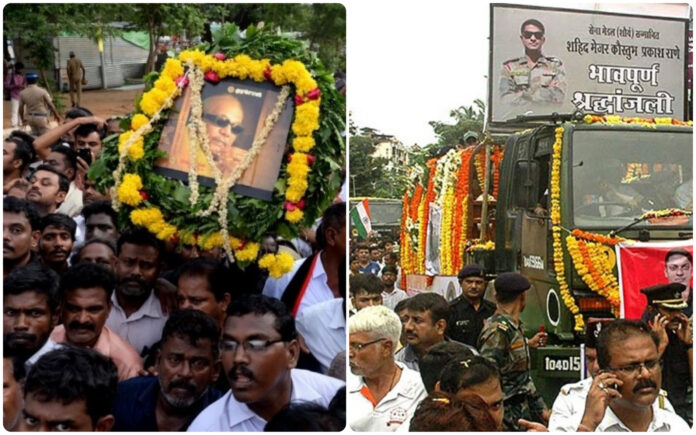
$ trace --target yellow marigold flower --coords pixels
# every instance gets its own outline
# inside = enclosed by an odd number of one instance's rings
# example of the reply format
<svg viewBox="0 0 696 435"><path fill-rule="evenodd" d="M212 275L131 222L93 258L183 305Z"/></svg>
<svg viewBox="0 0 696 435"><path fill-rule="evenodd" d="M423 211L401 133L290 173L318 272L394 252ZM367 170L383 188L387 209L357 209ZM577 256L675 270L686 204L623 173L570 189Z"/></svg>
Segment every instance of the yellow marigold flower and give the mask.
<svg viewBox="0 0 696 435"><path fill-rule="evenodd" d="M196 239L192 233L187 231L180 231L178 235L181 243L191 245L195 243L196 243Z"/></svg>
<svg viewBox="0 0 696 435"><path fill-rule="evenodd" d="M287 84L289 80L287 75L284 69L281 65L272 65L271 68L271 77L273 81L277 85L282 85Z"/></svg>
<svg viewBox="0 0 696 435"><path fill-rule="evenodd" d="M294 259L288 252L282 252L276 255L276 265L280 267L284 274L285 273L289 272L292 268L294 264Z"/></svg>
<svg viewBox="0 0 696 435"><path fill-rule="evenodd" d="M159 208L153 207L143 208L133 210L130 214L130 218L132 223L137 226L142 226L146 227L154 222L163 221L163 217L161 212Z"/></svg>
<svg viewBox="0 0 696 435"><path fill-rule="evenodd" d="M139 191L142 187L142 181L139 175L135 174L125 174L117 191L117 196L119 201L126 204L134 207L138 205L143 201Z"/></svg>
<svg viewBox="0 0 696 435"><path fill-rule="evenodd" d="M146 125L150 122L149 121L148 117L142 114L138 114L134 115L131 121L131 129L135 131L142 127L142 126Z"/></svg>
<svg viewBox="0 0 696 435"><path fill-rule="evenodd" d="M159 111L161 107L161 103L158 103L149 93L145 93L142 97L140 104L140 108L143 112L149 116L152 116Z"/></svg>
<svg viewBox="0 0 696 435"><path fill-rule="evenodd" d="M165 76L172 80L174 80L180 76L184 74L184 69L180 61L176 59L172 58L168 58L163 69L161 76Z"/></svg>
<svg viewBox="0 0 696 435"><path fill-rule="evenodd" d="M293 140L293 147L295 151L307 153L315 146L315 139L311 136L296 136Z"/></svg>
<svg viewBox="0 0 696 435"><path fill-rule="evenodd" d="M585 123L589 123L588 124L592 123L592 115L586 114L583 119Z"/></svg>
<svg viewBox="0 0 696 435"><path fill-rule="evenodd" d="M162 90L156 87L151 89L146 93L151 97L154 102L158 103L160 107L161 107L169 95Z"/></svg>
<svg viewBox="0 0 696 435"><path fill-rule="evenodd" d="M165 224L164 226L156 235L157 238L164 241L168 241L169 240L176 234L177 230L176 226L169 224Z"/></svg>
<svg viewBox="0 0 696 435"><path fill-rule="evenodd" d="M129 141L132 141L128 149L128 156L132 159L130 160L136 161L144 156L144 141L141 135L136 139L132 139L133 131L126 131L119 136L119 143L118 147L119 153L123 152L124 148Z"/></svg>
<svg viewBox="0 0 696 435"><path fill-rule="evenodd" d="M157 79L154 84L154 87L164 92L167 96L171 95L177 88L176 83L169 77L164 75Z"/></svg>
<svg viewBox="0 0 696 435"><path fill-rule="evenodd" d="M223 242L222 238L222 234L219 232L210 234L199 237L198 242L199 247L204 250L209 250L218 247L222 246Z"/></svg>
<svg viewBox="0 0 696 435"><path fill-rule="evenodd" d="M297 223L301 221L303 217L304 214L302 210L301 210L297 208L295 210L291 211L286 211L285 215L285 219L289 222L293 223Z"/></svg>
<svg viewBox="0 0 696 435"><path fill-rule="evenodd" d="M268 253L270 254L266 254L259 259L258 264L259 267L267 270L271 268L276 262L276 255L272 254Z"/></svg>
<svg viewBox="0 0 696 435"><path fill-rule="evenodd" d="M260 245L254 242L248 242L243 248L234 250L235 257L238 261L243 262L248 262L256 259L257 258Z"/></svg>

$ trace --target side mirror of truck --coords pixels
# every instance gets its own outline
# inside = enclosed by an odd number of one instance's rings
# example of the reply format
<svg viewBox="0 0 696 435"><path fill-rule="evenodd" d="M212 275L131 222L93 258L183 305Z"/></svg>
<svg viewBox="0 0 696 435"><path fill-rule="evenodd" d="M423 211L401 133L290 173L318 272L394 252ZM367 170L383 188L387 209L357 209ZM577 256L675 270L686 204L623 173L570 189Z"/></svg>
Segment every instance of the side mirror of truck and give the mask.
<svg viewBox="0 0 696 435"><path fill-rule="evenodd" d="M520 161L516 162L512 203L516 207L524 209L530 209L535 207L537 201L536 194L538 190L539 176L539 162L533 161Z"/></svg>

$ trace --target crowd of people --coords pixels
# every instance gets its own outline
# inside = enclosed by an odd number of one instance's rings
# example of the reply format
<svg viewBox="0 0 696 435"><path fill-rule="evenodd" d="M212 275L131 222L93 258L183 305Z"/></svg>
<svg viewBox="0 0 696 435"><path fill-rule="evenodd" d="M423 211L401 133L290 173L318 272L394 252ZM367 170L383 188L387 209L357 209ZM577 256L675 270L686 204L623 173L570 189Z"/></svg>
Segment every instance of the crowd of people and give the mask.
<svg viewBox="0 0 696 435"><path fill-rule="evenodd" d="M296 259L291 272L276 280L253 264L243 269L228 259L221 247L203 250L198 246L159 240L145 228L124 225L113 208L109 192L100 191L86 175L90 166L100 159L105 137L120 132L119 123L105 121L81 106L71 108L56 127L32 135L17 129L4 138L3 189L3 309L4 428L14 431L68 430L73 431L190 431L339 430L345 427L346 260L346 204L339 197L327 208L315 227L302 230L302 236L289 241L268 233L259 254L287 252Z"/></svg>
<svg viewBox="0 0 696 435"><path fill-rule="evenodd" d="M684 431L692 425L692 287L692 254L684 249L671 249L665 256L665 276L671 282L642 289L648 301L642 320L589 318L583 349L586 371L580 381L562 386L552 403L546 403L532 379L530 349L546 345L551 337L537 325L524 325L521 319L532 283L518 272L499 273L490 283L481 265L467 264L458 275L462 295L450 301L433 292L409 294L402 290L396 242L372 236L372 243L352 241L350 262L349 371L347 377L348 425L356 431Z"/></svg>

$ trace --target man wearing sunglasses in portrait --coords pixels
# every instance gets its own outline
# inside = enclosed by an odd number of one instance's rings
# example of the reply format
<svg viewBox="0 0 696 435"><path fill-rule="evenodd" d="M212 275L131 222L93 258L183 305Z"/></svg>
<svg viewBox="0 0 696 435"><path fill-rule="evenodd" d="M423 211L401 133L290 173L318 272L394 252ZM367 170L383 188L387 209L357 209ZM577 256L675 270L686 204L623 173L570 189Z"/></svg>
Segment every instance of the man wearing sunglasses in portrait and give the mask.
<svg viewBox="0 0 696 435"><path fill-rule="evenodd" d="M241 103L236 97L229 95L218 95L204 99L202 117L206 125L206 130L212 156L223 175L227 175L233 171L235 167L241 163L247 151L236 143L239 136L243 131L244 110Z"/></svg>
<svg viewBox="0 0 696 435"><path fill-rule="evenodd" d="M312 402L326 408L344 383L340 380L305 370L295 368L300 351L294 319L281 301L261 295L252 295L233 300L228 306L220 346L221 363L231 389L218 400L203 410L188 428L190 432L212 431L217 432L263 432L266 423L291 402Z"/></svg>
<svg viewBox="0 0 696 435"><path fill-rule="evenodd" d="M535 19L528 19L522 24L520 38L525 50L525 56L505 61L502 66L499 86L502 102L507 105L518 106L523 106L531 104L558 104L563 102L566 86L564 66L560 58L542 55L542 47L546 40L544 24Z"/></svg>
<svg viewBox="0 0 696 435"><path fill-rule="evenodd" d="M660 340L645 322L631 320L619 319L602 329L597 341L597 354L600 371L594 378L587 396L584 414L577 414L577 431L628 431L641 432L670 431L682 433L690 430L686 422L675 413L667 410L659 395L660 388L662 384L662 369L660 365L658 349Z"/></svg>

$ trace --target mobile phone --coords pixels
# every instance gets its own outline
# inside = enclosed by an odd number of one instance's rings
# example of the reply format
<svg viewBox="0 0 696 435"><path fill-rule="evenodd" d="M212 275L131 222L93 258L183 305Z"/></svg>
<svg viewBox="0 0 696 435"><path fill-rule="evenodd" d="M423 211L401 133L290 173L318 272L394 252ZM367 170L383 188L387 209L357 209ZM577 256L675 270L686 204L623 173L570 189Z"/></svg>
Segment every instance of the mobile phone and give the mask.
<svg viewBox="0 0 696 435"><path fill-rule="evenodd" d="M78 156L85 160L89 166L92 162L92 157L91 150L88 148L79 148L77 152Z"/></svg>

